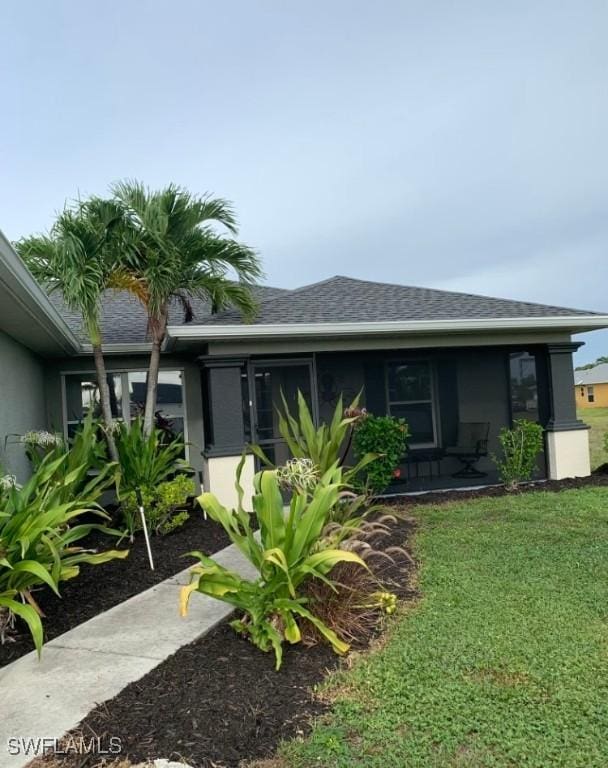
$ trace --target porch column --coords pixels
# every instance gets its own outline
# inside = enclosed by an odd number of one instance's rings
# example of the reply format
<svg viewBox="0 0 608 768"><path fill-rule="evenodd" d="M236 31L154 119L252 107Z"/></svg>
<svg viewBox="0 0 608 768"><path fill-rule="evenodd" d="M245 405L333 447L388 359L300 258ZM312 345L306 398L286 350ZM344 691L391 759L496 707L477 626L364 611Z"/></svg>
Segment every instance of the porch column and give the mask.
<svg viewBox="0 0 608 768"><path fill-rule="evenodd" d="M209 442L204 451L203 488L217 497L221 504L229 508L236 508L238 501L236 486L236 471L245 446L241 379L243 360L206 361L205 368L207 376L207 391L202 395L208 399L206 411L209 422L206 430ZM248 510L251 506L251 497L253 493L254 456L249 453L241 477L241 484L244 490L244 505Z"/></svg>
<svg viewBox="0 0 608 768"><path fill-rule="evenodd" d="M574 389L574 375L572 355L582 345L579 343L557 343L547 345L549 407L550 417L546 427L546 444L549 478L556 479L571 477L584 477L590 475L590 467L588 426L577 418Z"/></svg>

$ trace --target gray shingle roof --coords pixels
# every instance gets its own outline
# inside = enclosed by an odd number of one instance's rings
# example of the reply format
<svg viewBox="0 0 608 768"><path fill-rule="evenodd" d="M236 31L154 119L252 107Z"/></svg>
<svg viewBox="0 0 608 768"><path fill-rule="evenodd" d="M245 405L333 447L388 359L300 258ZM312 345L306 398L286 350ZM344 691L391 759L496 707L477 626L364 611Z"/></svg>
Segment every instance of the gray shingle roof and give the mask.
<svg viewBox="0 0 608 768"><path fill-rule="evenodd" d="M132 296L126 292L106 291L102 303L101 320L104 343L144 343L147 339L147 316L140 303ZM56 291L50 294L51 301L59 311L68 325L81 342L88 343L88 339L81 320L80 314L67 308L61 295ZM209 304L197 298L193 298L194 322L204 324L211 322L212 317ZM288 292L284 289L265 286L257 286L253 289L258 301L261 302ZM176 303L170 310L170 324L180 325L183 321L181 307Z"/></svg>
<svg viewBox="0 0 608 768"><path fill-rule="evenodd" d="M384 321L512 318L584 315L596 314L580 310L439 290L366 281L340 276L336 276L323 281L286 292L262 301L255 324L334 322L363 322ZM227 311L213 316L212 323L231 324L241 322L238 313L234 311Z"/></svg>
<svg viewBox="0 0 608 768"><path fill-rule="evenodd" d="M574 309L446 291L366 281L340 276L336 276L323 281L292 290L261 286L255 289L260 306L254 324L311 323L430 320L512 318L531 318L565 316L591 316L597 313ZM146 315L138 302L126 293L107 292L103 301L102 324L105 343L137 343L146 341ZM194 299L195 318L192 325L239 324L242 320L238 312L233 309L212 315L208 304ZM72 329L82 340L86 341L79 315L66 309L60 296L52 294L52 299ZM170 323L177 326L183 322L180 308L176 305L171 312Z"/></svg>
<svg viewBox="0 0 608 768"><path fill-rule="evenodd" d="M576 370L574 373L576 385L582 385L606 383L608 382L608 363L604 363L596 366L590 369L582 370Z"/></svg>

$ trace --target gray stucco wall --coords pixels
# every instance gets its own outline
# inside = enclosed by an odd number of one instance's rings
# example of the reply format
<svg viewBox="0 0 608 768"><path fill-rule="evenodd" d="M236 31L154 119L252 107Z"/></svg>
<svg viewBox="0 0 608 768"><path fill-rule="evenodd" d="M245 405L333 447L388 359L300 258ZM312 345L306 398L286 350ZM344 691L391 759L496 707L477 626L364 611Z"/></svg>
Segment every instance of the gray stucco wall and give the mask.
<svg viewBox="0 0 608 768"><path fill-rule="evenodd" d="M46 417L44 374L42 365L38 358L26 348L0 331L0 462L3 472L15 473L20 481L25 480L29 473L29 465L21 445L11 441L10 435L23 433L32 429L45 429L47 424Z"/></svg>

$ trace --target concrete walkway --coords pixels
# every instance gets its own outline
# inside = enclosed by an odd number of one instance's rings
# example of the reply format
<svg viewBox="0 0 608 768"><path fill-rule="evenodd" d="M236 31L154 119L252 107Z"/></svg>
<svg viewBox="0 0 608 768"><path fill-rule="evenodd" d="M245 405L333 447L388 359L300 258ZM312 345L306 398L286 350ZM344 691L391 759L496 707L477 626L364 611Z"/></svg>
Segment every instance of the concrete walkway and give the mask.
<svg viewBox="0 0 608 768"><path fill-rule="evenodd" d="M22 768L34 757L31 746L28 754L24 754L21 739L59 738L79 723L97 704L114 697L129 683L139 679L180 648L207 632L230 613L231 606L198 593L192 595L188 617L179 617L179 586L189 582L189 571L184 571L139 594L48 642L44 647L40 663L33 652L0 669L0 768ZM246 577L253 577L257 572L232 544L213 556L218 562Z"/></svg>

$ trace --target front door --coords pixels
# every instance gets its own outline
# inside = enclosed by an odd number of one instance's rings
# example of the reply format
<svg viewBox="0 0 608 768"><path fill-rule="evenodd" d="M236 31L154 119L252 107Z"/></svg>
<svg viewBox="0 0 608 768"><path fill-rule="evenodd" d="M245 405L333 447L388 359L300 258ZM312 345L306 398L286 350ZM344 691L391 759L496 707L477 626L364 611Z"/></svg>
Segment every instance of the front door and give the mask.
<svg viewBox="0 0 608 768"><path fill-rule="evenodd" d="M313 415L316 420L316 406L313 402L313 393L312 362L308 360L253 363L252 372L254 393L253 404L254 440L259 444L272 462L277 465L284 464L290 457L289 451L279 432L279 419L277 408L283 412L282 393L287 403L291 414L297 417L297 392L301 391Z"/></svg>

